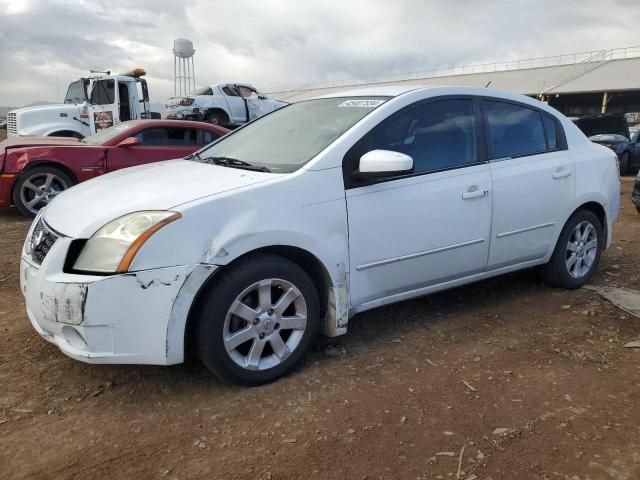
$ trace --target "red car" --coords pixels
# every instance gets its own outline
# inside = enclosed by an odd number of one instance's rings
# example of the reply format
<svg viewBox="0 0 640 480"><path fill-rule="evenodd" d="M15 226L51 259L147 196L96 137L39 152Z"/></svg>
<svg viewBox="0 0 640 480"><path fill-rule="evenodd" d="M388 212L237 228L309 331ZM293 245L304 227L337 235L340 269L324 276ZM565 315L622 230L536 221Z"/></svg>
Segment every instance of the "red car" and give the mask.
<svg viewBox="0 0 640 480"><path fill-rule="evenodd" d="M185 121L140 120L125 122L83 139L52 137L11 137L0 143L0 209L15 205L23 215L33 216L57 194L75 184L122 168L164 160L183 157L196 151L227 133L225 128L205 123Z"/></svg>

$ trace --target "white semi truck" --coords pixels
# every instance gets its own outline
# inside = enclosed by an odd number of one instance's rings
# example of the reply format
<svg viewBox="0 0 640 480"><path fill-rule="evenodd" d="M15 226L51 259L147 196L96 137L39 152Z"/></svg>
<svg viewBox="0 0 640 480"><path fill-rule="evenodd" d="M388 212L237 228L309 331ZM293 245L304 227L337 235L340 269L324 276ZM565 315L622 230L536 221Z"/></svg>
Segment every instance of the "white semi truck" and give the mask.
<svg viewBox="0 0 640 480"><path fill-rule="evenodd" d="M160 117L150 112L148 89L146 81L143 77L146 73L143 69L138 68L128 73L113 75L109 72L91 72L89 76L72 82L69 86L63 104L53 104L21 108L9 112L7 118L7 136L21 135L56 136L83 138L103 129L124 121Z"/></svg>

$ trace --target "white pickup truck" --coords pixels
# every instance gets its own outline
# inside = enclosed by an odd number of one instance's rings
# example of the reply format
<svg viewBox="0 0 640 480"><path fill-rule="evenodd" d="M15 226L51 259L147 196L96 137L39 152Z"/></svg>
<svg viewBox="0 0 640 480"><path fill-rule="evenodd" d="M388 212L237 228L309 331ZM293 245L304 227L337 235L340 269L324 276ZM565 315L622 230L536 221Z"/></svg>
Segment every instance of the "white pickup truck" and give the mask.
<svg viewBox="0 0 640 480"><path fill-rule="evenodd" d="M152 118L146 80L142 78L146 73L143 69L139 68L125 74L113 75L108 72L92 72L88 77L78 79L69 85L63 104L53 104L21 108L9 112L7 118L7 136L23 135L54 136L83 138L110 126L129 120Z"/></svg>
<svg viewBox="0 0 640 480"><path fill-rule="evenodd" d="M167 119L177 119L203 121L226 127L236 127L286 105L286 103L269 98L249 84L219 84L201 88L184 97L172 97L168 99L165 106Z"/></svg>

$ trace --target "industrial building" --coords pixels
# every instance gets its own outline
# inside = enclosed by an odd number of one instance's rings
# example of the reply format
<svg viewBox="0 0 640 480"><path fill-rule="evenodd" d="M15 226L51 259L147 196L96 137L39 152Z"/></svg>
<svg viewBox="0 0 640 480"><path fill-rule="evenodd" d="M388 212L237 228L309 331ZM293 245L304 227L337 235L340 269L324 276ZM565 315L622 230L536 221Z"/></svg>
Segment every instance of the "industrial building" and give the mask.
<svg viewBox="0 0 640 480"><path fill-rule="evenodd" d="M356 87L391 85L450 85L479 86L515 92L539 98L570 117L601 113L626 114L630 123L640 122L640 46L558 55L538 58L470 65L366 82L345 81L318 85L310 85L293 88L272 89L269 93L272 97L289 102L293 102Z"/></svg>

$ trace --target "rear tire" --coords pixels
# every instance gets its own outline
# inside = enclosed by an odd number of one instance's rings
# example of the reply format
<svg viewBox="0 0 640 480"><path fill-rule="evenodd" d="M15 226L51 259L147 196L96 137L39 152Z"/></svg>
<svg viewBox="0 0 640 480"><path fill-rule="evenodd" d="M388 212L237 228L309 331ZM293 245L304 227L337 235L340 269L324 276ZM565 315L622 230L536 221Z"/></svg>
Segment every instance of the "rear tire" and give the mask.
<svg viewBox="0 0 640 480"><path fill-rule="evenodd" d="M551 285L562 288L571 289L576 289L581 287L589 281L597 267L604 244L604 239L601 222L595 214L588 210L580 210L571 216L565 225L558 240L553 254L549 262L541 268L541 273L544 280Z"/></svg>
<svg viewBox="0 0 640 480"><path fill-rule="evenodd" d="M257 254L244 259L227 271L222 272L202 293L194 312L194 338L198 356L207 368L223 379L246 386L255 386L270 382L285 374L298 362L309 348L318 331L320 311L317 291L312 280L301 267L285 258L270 254Z"/></svg>
<svg viewBox="0 0 640 480"><path fill-rule="evenodd" d="M208 112L205 118L205 121L210 124L224 127L228 127L229 123L229 119L227 115L222 112L218 111L211 111L213 112Z"/></svg>
<svg viewBox="0 0 640 480"><path fill-rule="evenodd" d="M45 206L57 195L63 191L73 186L77 182L65 172L59 168L47 166L37 166L23 171L19 176L13 188L13 201L19 212L26 216L35 217L41 208Z"/></svg>

